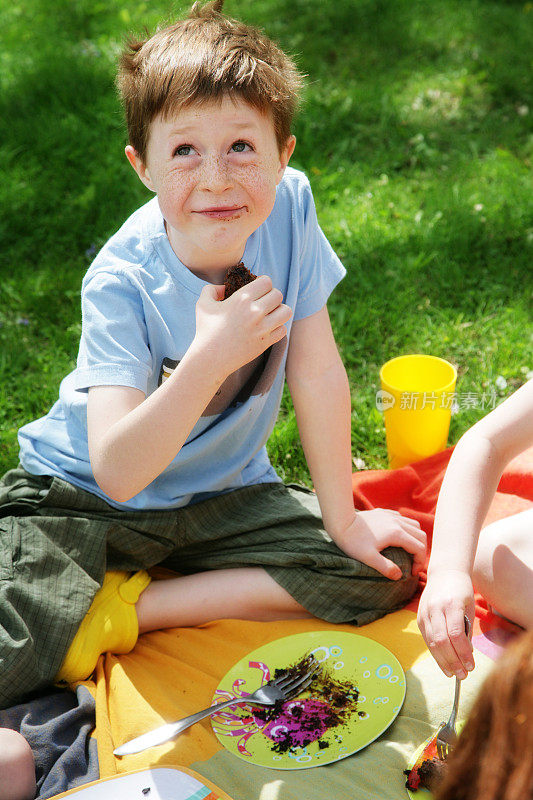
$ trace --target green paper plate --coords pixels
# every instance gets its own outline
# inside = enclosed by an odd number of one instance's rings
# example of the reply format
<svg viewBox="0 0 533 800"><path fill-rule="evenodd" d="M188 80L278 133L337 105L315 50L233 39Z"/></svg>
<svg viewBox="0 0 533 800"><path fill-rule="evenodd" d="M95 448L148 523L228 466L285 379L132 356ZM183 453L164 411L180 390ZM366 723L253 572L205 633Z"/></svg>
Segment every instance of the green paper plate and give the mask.
<svg viewBox="0 0 533 800"><path fill-rule="evenodd" d="M388 728L401 709L405 695L405 678L401 665L393 654L381 644L357 634L327 630L292 635L261 646L236 663L224 677L217 688L213 702L249 694L268 681L277 669L283 669L295 664L312 652L329 676L340 681L355 684L359 693L356 708L342 724L328 729L324 721L322 735L305 746L297 746L286 752L276 752L276 743L290 725L292 741L298 740L298 729L304 730L308 716L318 708L327 709L317 690L311 687L296 698L285 704L281 715L267 724L256 718L245 704L233 707L212 716L213 729L219 741L227 750L248 763L276 769L302 769L331 763L353 754L370 744ZM299 705L298 716L292 713Z"/></svg>

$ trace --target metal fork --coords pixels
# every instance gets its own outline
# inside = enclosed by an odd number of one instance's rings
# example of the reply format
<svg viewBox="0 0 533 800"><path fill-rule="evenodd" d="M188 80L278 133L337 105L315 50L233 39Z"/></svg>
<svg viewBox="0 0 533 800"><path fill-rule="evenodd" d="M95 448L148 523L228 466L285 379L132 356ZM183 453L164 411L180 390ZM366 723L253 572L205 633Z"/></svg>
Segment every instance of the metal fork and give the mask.
<svg viewBox="0 0 533 800"><path fill-rule="evenodd" d="M450 750L457 740L456 725L456 720L459 702L461 680L455 677L455 690L453 706L448 722L442 725L437 734L436 743L437 754L440 760L446 760ZM468 637L471 626L469 620L465 615L464 620L465 632Z"/></svg>
<svg viewBox="0 0 533 800"><path fill-rule="evenodd" d="M309 660L310 666L303 674L292 676L287 672L272 680L249 695L246 695L216 704L206 709L186 717L176 722L164 725L125 743L114 750L114 755L121 756L136 753L165 742L174 737L190 726L210 715L218 713L223 709L238 704L273 706L277 703L290 699L305 690L310 684L320 665L312 656Z"/></svg>

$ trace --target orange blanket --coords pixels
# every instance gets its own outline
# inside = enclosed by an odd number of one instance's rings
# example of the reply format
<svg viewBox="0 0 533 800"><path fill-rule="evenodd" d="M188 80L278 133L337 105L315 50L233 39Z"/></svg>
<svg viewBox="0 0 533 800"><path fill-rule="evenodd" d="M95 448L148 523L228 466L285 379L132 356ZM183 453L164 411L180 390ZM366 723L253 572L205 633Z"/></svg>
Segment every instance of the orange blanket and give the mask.
<svg viewBox="0 0 533 800"><path fill-rule="evenodd" d="M397 510L404 515L418 520L428 537L428 554L430 551L435 509L441 485L453 448L450 448L434 456L397 470L359 472L353 475L353 487L355 507L361 510L382 507ZM505 517L529 509L533 503L533 448L529 448L513 460L505 470L486 518L485 525ZM486 602L477 594L476 615L498 625L493 615L489 614ZM426 573L421 572L420 588L425 587ZM416 608L419 594L409 606Z"/></svg>

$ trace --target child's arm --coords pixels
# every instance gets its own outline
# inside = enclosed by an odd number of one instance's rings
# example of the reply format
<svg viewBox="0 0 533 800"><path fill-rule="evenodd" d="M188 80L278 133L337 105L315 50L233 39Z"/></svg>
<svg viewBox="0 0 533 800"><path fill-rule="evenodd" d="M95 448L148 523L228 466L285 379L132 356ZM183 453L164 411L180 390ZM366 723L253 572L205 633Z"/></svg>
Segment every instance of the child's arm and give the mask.
<svg viewBox="0 0 533 800"><path fill-rule="evenodd" d="M464 633L463 618L465 613L473 620L474 600L472 581L473 565L480 531L504 469L510 460L533 443L533 381L530 381L463 435L455 449L446 472L437 503L431 556L428 569L428 582L420 601L418 619L421 632L433 655L446 674L464 676L466 670L473 668L472 647Z"/></svg>
<svg viewBox="0 0 533 800"><path fill-rule="evenodd" d="M282 301L281 291L273 288L269 276L261 276L223 302L224 286L207 285L203 290L196 306L196 335L189 349L171 376L147 398L139 389L117 386L92 387L89 392L87 415L90 460L95 479L106 494L118 502L125 502L144 488L168 466L177 454L204 410L227 376L252 360L286 335L285 324L293 313Z"/></svg>
<svg viewBox="0 0 533 800"><path fill-rule="evenodd" d="M353 501L352 483L350 394L347 376L336 347L326 306L318 312L293 324L286 369L287 381L295 409L301 441L322 512L325 529L340 548L350 556L365 563L392 580L402 577L400 568L380 553L387 546L400 546L414 555L413 574L418 573L425 560L425 535L417 522L403 517L396 512L379 509L355 513Z"/></svg>

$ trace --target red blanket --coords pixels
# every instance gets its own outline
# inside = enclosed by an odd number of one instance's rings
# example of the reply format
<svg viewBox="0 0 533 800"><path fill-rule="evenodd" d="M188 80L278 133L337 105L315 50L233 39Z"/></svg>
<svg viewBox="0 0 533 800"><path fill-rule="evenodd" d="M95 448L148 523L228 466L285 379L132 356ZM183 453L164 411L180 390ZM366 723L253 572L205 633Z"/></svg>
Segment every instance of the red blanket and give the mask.
<svg viewBox="0 0 533 800"><path fill-rule="evenodd" d="M435 510L439 492L453 448L450 448L434 456L397 470L366 471L353 474L354 501L357 509L390 508L397 510L404 515L418 520L428 537L428 553L430 552ZM529 448L513 460L504 471L498 489L485 520L486 524L530 508L533 504L533 448ZM491 627L510 627L491 613L485 600L478 594L476 598L476 618L490 622ZM420 590L408 607L415 611L420 594L426 583L426 571L420 575Z"/></svg>

